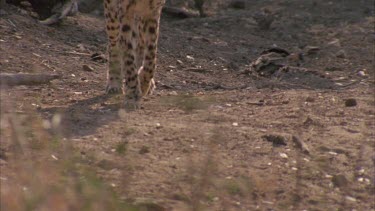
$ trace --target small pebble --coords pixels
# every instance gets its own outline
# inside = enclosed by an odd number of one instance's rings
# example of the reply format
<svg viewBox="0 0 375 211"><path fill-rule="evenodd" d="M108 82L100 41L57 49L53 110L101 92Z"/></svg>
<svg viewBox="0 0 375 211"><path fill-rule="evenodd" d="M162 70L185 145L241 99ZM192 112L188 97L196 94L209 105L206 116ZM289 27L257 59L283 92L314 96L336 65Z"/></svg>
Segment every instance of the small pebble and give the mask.
<svg viewBox="0 0 375 211"><path fill-rule="evenodd" d="M52 154L51 157L55 160L59 160L56 156Z"/></svg>
<svg viewBox="0 0 375 211"><path fill-rule="evenodd" d="M331 151L327 153L335 156L338 154L335 152Z"/></svg>
<svg viewBox="0 0 375 211"><path fill-rule="evenodd" d="M349 201L356 202L357 201L354 197L348 196L344 197Z"/></svg>
<svg viewBox="0 0 375 211"><path fill-rule="evenodd" d="M365 173L365 169L361 168L362 169L358 170L358 174L363 175Z"/></svg>
<svg viewBox="0 0 375 211"><path fill-rule="evenodd" d="M364 71L360 71L356 74L359 74L357 75L363 77L367 75Z"/></svg>
<svg viewBox="0 0 375 211"><path fill-rule="evenodd" d="M161 128L161 124L160 123L156 123L156 127L157 129Z"/></svg>
<svg viewBox="0 0 375 211"><path fill-rule="evenodd" d="M176 91L172 91L168 94L171 96L177 96L178 94Z"/></svg>
<svg viewBox="0 0 375 211"><path fill-rule="evenodd" d="M187 55L186 58L190 60L194 60L194 57Z"/></svg>
<svg viewBox="0 0 375 211"><path fill-rule="evenodd" d="M288 157L289 156L285 153L280 153L280 155L279 153L280 157L285 158L287 159Z"/></svg>

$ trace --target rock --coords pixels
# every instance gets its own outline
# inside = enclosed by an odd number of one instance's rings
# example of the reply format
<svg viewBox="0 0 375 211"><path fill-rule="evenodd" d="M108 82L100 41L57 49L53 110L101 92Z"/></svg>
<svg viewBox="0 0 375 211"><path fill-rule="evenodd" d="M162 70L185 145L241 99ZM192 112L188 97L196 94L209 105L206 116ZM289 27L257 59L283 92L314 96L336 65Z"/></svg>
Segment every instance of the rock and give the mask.
<svg viewBox="0 0 375 211"><path fill-rule="evenodd" d="M356 99L352 98L348 98L350 99L346 99L345 102L345 106L348 107L353 107L357 105L357 103Z"/></svg>
<svg viewBox="0 0 375 211"><path fill-rule="evenodd" d="M346 58L347 56L345 51L343 50L338 50L340 51L336 52L336 54L335 54L337 58Z"/></svg>
<svg viewBox="0 0 375 211"><path fill-rule="evenodd" d="M51 25L60 23L63 19L69 16L75 15L78 11L78 5L76 1L70 0L60 1L62 0L50 0L46 1L46 0L42 1L38 0L40 1L30 1L34 10L38 13L43 20L42 20L38 22L44 25Z"/></svg>
<svg viewBox="0 0 375 211"><path fill-rule="evenodd" d="M84 64L82 67L84 71L91 72L95 71L94 70L91 66Z"/></svg>
<svg viewBox="0 0 375 211"><path fill-rule="evenodd" d="M190 60L194 60L194 57L193 57L189 55L187 55L186 58Z"/></svg>
<svg viewBox="0 0 375 211"><path fill-rule="evenodd" d="M286 67L288 62L284 52L276 51L271 50L273 51L268 53L267 54L268 51L263 52L262 55L255 60L251 63L249 68L248 73L256 73L261 76L266 77L272 76L284 67Z"/></svg>
<svg viewBox="0 0 375 211"><path fill-rule="evenodd" d="M357 201L354 197L348 196L346 196L345 199L352 202L356 202Z"/></svg>
<svg viewBox="0 0 375 211"><path fill-rule="evenodd" d="M287 145L286 140L283 136L277 135L266 135L262 136L263 139L267 141L272 143L274 147L282 146L286 146Z"/></svg>
<svg viewBox="0 0 375 211"><path fill-rule="evenodd" d="M347 186L348 185L348 181L346 177L344 176L346 175L340 174L338 175L334 175L331 180L334 186L341 188L343 188Z"/></svg>
<svg viewBox="0 0 375 211"><path fill-rule="evenodd" d="M340 40L339 39L335 39L331 41L327 44L328 46L341 47Z"/></svg>
<svg viewBox="0 0 375 211"><path fill-rule="evenodd" d="M170 96L178 96L178 93L176 91L172 91L167 94Z"/></svg>
<svg viewBox="0 0 375 211"><path fill-rule="evenodd" d="M366 71L360 71L356 74L359 76L364 77L368 75L364 72Z"/></svg>
<svg viewBox="0 0 375 211"><path fill-rule="evenodd" d="M180 60L176 60L177 64L181 65L185 64Z"/></svg>
<svg viewBox="0 0 375 211"><path fill-rule="evenodd" d="M91 60L95 61L96 62L104 63L107 62L106 56L103 54L97 53L95 53L91 55Z"/></svg>
<svg viewBox="0 0 375 211"><path fill-rule="evenodd" d="M162 10L163 13L174 17L183 19L184 18L191 18L198 17L200 16L199 12L190 10L183 7L181 8L170 6L164 6Z"/></svg>
<svg viewBox="0 0 375 211"><path fill-rule="evenodd" d="M315 98L314 98L310 96L309 96L304 100L307 102L315 102Z"/></svg>
<svg viewBox="0 0 375 211"><path fill-rule="evenodd" d="M160 123L156 123L156 128L158 129L162 128L161 124Z"/></svg>
<svg viewBox="0 0 375 211"><path fill-rule="evenodd" d="M287 159L288 157L289 156L285 153L279 153L280 157Z"/></svg>
<svg viewBox="0 0 375 211"><path fill-rule="evenodd" d="M305 54L308 55L314 55L318 53L319 50L320 52L320 48L316 46L306 46L304 49Z"/></svg>

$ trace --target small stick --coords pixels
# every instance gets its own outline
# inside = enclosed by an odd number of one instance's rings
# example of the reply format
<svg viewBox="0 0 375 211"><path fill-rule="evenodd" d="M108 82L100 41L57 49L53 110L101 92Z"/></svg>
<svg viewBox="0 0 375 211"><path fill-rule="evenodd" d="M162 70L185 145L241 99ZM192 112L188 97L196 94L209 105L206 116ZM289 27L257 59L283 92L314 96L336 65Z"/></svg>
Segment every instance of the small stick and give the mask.
<svg viewBox="0 0 375 211"><path fill-rule="evenodd" d="M1 73L0 76L0 86L6 85L7 86L28 85L33 85L44 84L48 83L52 80L56 79L61 78L61 75L54 74L50 75L44 74L31 74L21 73L17 74Z"/></svg>

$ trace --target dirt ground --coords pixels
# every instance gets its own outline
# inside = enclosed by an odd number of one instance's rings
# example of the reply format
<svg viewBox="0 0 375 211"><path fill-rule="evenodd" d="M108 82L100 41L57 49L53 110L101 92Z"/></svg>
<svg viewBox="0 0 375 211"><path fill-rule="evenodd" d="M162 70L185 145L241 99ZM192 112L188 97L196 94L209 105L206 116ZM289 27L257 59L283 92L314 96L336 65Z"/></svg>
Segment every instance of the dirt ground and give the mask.
<svg viewBox="0 0 375 211"><path fill-rule="evenodd" d="M95 172L98 178L113 189L120 199L129 202L148 201L147 210L355 210L360 211L375 210L375 174L374 133L375 129L374 68L374 30L373 1L369 0L304 0L252 0L242 9L223 8L213 17L184 19L162 16L156 79L157 89L155 94L144 99L140 110L128 111L123 109L123 96L108 96L104 94L106 71L106 61L93 61L91 54L106 54L106 37L103 18L85 14L69 17L61 25L49 27L38 24L34 19L15 7L11 7L8 15L0 17L0 73L55 73L63 75L62 79L40 86L20 86L2 90L1 101L11 102L10 108L19 115L34 113L45 122L61 120L57 129L48 129L49 133L69 143ZM277 47L296 53L307 46L318 46L318 51L306 56L301 66L309 71L286 72L282 77L264 77L245 73L251 63L266 49ZM17 157L2 135L0 163L1 167L2 210L11 210L5 189L9 184L17 184L17 169L12 166L11 157ZM277 16L269 30L260 30L252 16L265 7ZM301 147L293 141L293 137L303 143ZM22 188L15 185L11 189Z"/></svg>

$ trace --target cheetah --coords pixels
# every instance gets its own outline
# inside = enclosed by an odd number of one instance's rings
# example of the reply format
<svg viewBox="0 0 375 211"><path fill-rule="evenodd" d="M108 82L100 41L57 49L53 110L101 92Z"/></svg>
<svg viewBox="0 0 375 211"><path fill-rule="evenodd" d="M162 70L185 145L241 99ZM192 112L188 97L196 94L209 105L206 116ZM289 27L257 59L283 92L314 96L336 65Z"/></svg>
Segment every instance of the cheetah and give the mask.
<svg viewBox="0 0 375 211"><path fill-rule="evenodd" d="M125 96L125 106L131 108L138 108L140 99L147 94L152 94L155 87L154 76L156 65L156 58L161 10L166 0L104 0L104 11L106 23L106 28L108 39L108 64L106 93L110 94L123 92Z"/></svg>

